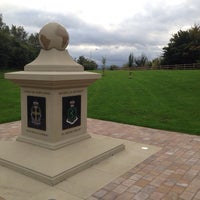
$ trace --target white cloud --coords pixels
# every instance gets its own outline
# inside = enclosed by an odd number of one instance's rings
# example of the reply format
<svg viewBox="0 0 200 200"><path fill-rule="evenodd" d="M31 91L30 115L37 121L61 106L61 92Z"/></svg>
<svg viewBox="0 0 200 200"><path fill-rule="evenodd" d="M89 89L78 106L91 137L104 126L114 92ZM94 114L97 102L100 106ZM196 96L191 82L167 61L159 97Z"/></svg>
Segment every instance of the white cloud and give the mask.
<svg viewBox="0 0 200 200"><path fill-rule="evenodd" d="M38 32L43 25L51 21L55 21L64 25L67 29L70 35L70 40L69 51L73 57L77 57L83 55L94 59L100 61L102 56L106 56L109 64L122 64L127 62L129 53L132 52L138 57L143 52L151 59L161 55L162 51L162 47L166 45L173 34L182 29L190 28L194 23L199 24L200 18L199 11L200 5L200 1L196 0L142 0L138 1L130 0L100 0L102 1L86 0L82 1L78 0L58 0L56 1L42 0L27 1L23 0L1 0L0 7L0 13L3 13L4 22L9 25L23 25L28 32Z"/></svg>

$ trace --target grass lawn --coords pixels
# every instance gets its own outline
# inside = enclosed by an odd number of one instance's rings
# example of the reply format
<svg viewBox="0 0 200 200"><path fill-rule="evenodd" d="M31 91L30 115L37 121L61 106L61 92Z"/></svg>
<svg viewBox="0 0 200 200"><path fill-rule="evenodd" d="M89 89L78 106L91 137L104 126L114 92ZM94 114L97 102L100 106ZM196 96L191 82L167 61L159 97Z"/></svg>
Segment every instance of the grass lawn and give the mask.
<svg viewBox="0 0 200 200"><path fill-rule="evenodd" d="M137 125L161 129L170 130L200 135L200 70L184 71L152 71L135 71L133 75L133 79L128 79L128 71L106 71L106 75L89 87L88 96L88 117Z"/></svg>
<svg viewBox="0 0 200 200"><path fill-rule="evenodd" d="M0 123L2 123L12 121L19 120L21 116L20 115L20 88L16 85L9 81L4 79L4 73L2 72L0 72Z"/></svg>
<svg viewBox="0 0 200 200"><path fill-rule="evenodd" d="M88 117L93 118L143 126L167 130L170 130L200 135L200 70L182 71L152 71L134 71L133 79L128 79L128 71L107 71L104 77L90 86L88 90ZM20 120L20 96L19 87L7 80L3 79L3 74L1 71L0 76L0 123L17 120Z"/></svg>

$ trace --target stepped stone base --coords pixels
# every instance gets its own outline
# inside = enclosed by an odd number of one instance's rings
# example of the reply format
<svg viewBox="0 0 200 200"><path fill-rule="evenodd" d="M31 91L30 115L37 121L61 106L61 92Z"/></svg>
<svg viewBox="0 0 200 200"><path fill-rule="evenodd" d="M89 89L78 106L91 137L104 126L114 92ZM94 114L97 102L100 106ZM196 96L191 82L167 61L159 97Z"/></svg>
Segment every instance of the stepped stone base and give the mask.
<svg viewBox="0 0 200 200"><path fill-rule="evenodd" d="M125 149L125 146L119 141L111 141L101 140L92 137L62 148L54 151L33 145L17 141L0 141L0 165L5 166L26 175L45 183L50 185L54 185L83 170L121 151Z"/></svg>

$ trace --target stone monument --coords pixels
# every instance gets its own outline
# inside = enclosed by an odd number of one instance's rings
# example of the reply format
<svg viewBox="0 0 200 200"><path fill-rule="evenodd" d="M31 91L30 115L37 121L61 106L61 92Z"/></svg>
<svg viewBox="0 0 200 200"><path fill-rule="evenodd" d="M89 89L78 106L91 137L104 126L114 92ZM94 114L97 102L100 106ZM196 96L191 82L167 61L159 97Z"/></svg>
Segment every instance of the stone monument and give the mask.
<svg viewBox="0 0 200 200"><path fill-rule="evenodd" d="M124 145L118 141L110 142L93 138L87 131L87 87L95 81L100 78L100 74L84 71L84 68L73 60L66 49L69 42L69 34L63 26L57 23L49 23L42 28L39 34L39 40L42 48L39 55L35 60L24 67L24 71L14 72L5 74L5 78L9 79L21 87L21 135L13 142L0 142L0 164L7 167L51 185L54 185L80 171L85 169L98 162L124 149Z"/></svg>

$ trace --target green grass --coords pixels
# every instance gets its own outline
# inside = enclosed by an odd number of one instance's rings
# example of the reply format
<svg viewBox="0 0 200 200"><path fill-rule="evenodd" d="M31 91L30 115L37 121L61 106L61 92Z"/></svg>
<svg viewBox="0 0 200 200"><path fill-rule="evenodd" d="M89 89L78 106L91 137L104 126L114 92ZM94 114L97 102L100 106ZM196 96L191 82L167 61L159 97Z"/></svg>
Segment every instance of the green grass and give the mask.
<svg viewBox="0 0 200 200"><path fill-rule="evenodd" d="M0 72L0 123L8 122L12 121L19 120L21 116L20 115L20 91L19 87L8 80L5 80L4 77L4 72Z"/></svg>
<svg viewBox="0 0 200 200"><path fill-rule="evenodd" d="M106 75L89 87L88 92L88 117L93 118L143 126L155 128L182 132L200 135L200 70L182 71L152 71L134 71L133 79L128 79L128 71L106 71ZM3 78L3 73L0 71L0 123L17 120L20 120L20 90L18 86Z"/></svg>
<svg viewBox="0 0 200 200"><path fill-rule="evenodd" d="M132 79L128 79L128 71L106 71L106 76L99 80L89 87L88 98L88 117L131 124L167 130L170 130L200 135L200 70L188 71L152 71L135 71Z"/></svg>

